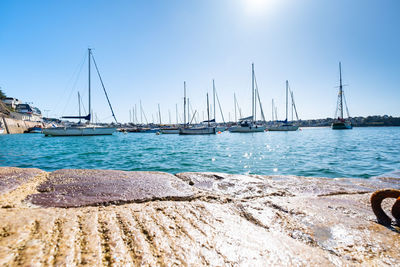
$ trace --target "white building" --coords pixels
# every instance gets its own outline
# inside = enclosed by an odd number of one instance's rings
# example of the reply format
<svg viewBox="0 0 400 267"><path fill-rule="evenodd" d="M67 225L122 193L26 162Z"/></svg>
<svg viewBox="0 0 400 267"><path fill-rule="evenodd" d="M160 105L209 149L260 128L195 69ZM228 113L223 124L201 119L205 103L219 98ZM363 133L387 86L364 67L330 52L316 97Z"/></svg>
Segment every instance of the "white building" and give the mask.
<svg viewBox="0 0 400 267"><path fill-rule="evenodd" d="M5 105L13 109L16 109L17 105L21 104L21 101L15 98L9 97L6 98L2 100Z"/></svg>

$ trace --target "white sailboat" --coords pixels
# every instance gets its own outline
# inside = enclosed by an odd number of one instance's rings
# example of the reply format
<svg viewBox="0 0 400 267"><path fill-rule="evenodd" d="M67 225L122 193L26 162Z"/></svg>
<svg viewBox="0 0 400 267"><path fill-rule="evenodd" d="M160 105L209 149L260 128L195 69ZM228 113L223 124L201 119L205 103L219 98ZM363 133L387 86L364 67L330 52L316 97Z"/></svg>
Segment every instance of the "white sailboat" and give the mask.
<svg viewBox="0 0 400 267"><path fill-rule="evenodd" d="M64 116L61 118L76 119L82 119L86 120L86 123L80 123L74 124L67 126L62 127L44 128L43 133L47 136L83 136L106 135L112 135L116 131L116 127L111 127L101 126L95 125L90 123L92 118L91 109L91 59L93 59L94 64L96 68L97 72L104 91L113 116L116 122L117 121L115 116L110 102L98 69L90 48L88 50L88 78L89 114L85 116L68 116Z"/></svg>
<svg viewBox="0 0 400 267"><path fill-rule="evenodd" d="M285 121L277 122L278 123L268 127L267 126L267 130L270 131L297 131L299 127L298 126L288 122L288 92L289 88L288 81L286 81L286 117ZM293 99L293 95L291 93L292 101L292 109L293 107L295 108ZM296 114L297 116L297 112L296 110Z"/></svg>
<svg viewBox="0 0 400 267"><path fill-rule="evenodd" d="M211 126L210 127L209 112L209 103L208 92L207 95L207 109L208 119L207 121L208 125L206 126L188 127L184 127L180 128L179 134L182 135L199 135L216 134L216 128ZM196 114L193 114L193 118L194 116Z"/></svg>
<svg viewBox="0 0 400 267"><path fill-rule="evenodd" d="M258 132L262 132L267 128L263 125L257 125L255 118L256 113L256 109L257 93L255 90L255 78L254 67L254 63L252 63L252 116L251 116L244 118L239 119L239 125L233 126L231 126L228 130L233 133L239 133Z"/></svg>

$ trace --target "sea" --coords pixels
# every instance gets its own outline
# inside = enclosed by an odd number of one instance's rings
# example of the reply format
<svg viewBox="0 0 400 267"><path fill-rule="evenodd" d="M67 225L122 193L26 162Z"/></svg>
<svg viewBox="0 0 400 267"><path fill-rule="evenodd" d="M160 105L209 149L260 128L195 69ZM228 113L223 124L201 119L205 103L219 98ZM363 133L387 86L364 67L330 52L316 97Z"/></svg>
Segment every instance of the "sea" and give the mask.
<svg viewBox="0 0 400 267"><path fill-rule="evenodd" d="M9 166L25 168L37 168L48 171L60 169L110 169L132 171L159 171L171 173L188 172L220 172L234 174L289 175L319 177L367 178L381 176L400 177L400 127L373 127L369 128L354 128L350 130L332 130L328 128L302 128L297 132L224 133L213 135L185 136L177 135L157 135L153 133L115 133L109 136L67 137L46 137L42 134L28 134L0 135L0 166Z"/></svg>

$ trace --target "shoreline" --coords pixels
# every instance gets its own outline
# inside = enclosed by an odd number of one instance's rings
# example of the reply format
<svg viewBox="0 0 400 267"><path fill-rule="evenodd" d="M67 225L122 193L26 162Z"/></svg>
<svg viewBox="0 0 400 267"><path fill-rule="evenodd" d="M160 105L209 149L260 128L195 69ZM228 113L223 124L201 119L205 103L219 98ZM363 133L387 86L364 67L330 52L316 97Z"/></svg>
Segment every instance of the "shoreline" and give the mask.
<svg viewBox="0 0 400 267"><path fill-rule="evenodd" d="M104 265L108 264L165 265L181 264L196 265L264 265L268 264L283 265L352 265L356 264L379 265L400 264L400 256L397 249L400 245L398 226L385 227L377 223L369 202L370 193L383 188L400 188L400 178L377 177L373 179L325 178L286 176L238 175L219 173L179 173L175 175L159 172L134 172L111 170L81 170L65 169L52 172L45 172L38 169L25 169L0 166L0 216L5 219L0 222L0 264L39 264ZM384 202L384 210L390 209L390 202Z"/></svg>

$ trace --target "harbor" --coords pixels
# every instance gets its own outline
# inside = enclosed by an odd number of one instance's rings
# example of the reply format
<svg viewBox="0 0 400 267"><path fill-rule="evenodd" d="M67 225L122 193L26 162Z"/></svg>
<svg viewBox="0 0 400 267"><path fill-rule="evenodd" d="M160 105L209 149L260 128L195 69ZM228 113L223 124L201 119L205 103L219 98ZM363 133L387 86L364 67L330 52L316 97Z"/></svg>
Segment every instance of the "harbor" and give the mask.
<svg viewBox="0 0 400 267"><path fill-rule="evenodd" d="M358 0L258 0L94 1L56 1L2 0L0 6L0 266L90 266L125 267L147 266L400 266L400 56L399 51L400 1Z"/></svg>

